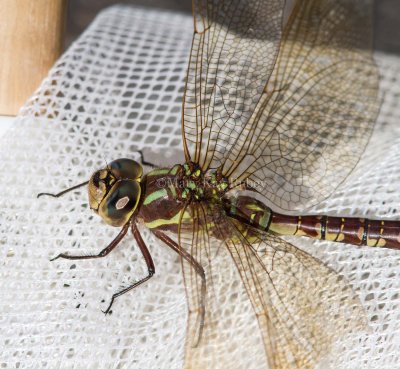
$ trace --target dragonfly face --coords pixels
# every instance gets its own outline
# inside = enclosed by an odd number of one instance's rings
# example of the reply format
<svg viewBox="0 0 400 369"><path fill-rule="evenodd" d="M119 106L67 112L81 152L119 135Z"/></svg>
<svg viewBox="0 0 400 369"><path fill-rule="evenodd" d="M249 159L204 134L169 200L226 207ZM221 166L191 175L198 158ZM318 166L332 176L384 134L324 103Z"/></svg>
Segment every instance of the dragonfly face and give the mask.
<svg viewBox="0 0 400 369"><path fill-rule="evenodd" d="M91 176L88 186L88 192L89 202L91 209L101 216L106 223L113 226L120 227L127 223L136 209L140 200L141 192L140 182L142 175L142 168L140 164L133 160L129 159L117 159L109 164L106 168L97 171Z"/></svg>

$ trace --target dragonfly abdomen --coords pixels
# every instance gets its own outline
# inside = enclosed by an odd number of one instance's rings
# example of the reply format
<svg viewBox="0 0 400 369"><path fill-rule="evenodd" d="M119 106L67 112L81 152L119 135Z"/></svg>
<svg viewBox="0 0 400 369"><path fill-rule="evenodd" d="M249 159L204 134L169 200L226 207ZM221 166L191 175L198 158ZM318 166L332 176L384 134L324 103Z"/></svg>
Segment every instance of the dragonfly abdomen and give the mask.
<svg viewBox="0 0 400 369"><path fill-rule="evenodd" d="M319 239L345 243L362 246L379 247L400 249L400 221L374 220L363 218L339 217L320 215L287 215L274 212L261 202L249 196L239 196L230 199L225 204L225 208L229 216L236 218L245 223L264 231L270 231L280 235L289 235L304 236Z"/></svg>
<svg viewBox="0 0 400 369"><path fill-rule="evenodd" d="M396 221L378 220L374 220L363 218L340 217L313 215L301 216L292 216L275 213L273 212L269 230L282 235L294 235L305 236L319 239L352 244L362 246L379 247L400 249L400 222Z"/></svg>

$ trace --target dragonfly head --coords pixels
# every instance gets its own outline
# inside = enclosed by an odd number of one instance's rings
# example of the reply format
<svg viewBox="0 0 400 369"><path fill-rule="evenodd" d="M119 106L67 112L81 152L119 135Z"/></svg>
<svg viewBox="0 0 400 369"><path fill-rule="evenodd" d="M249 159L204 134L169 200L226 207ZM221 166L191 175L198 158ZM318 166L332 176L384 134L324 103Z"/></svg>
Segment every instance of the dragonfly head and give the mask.
<svg viewBox="0 0 400 369"><path fill-rule="evenodd" d="M143 173L142 166L134 160L122 158L109 163L106 168L96 171L91 177L88 184L88 192L90 208L100 215L107 224L118 227L122 226L127 223L136 209L140 200L141 192L140 181Z"/></svg>

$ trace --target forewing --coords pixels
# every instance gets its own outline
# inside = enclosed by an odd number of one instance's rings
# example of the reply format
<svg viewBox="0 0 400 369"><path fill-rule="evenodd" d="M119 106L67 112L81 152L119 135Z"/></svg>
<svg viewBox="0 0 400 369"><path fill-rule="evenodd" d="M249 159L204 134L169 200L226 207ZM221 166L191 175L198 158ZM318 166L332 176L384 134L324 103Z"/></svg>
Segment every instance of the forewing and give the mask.
<svg viewBox="0 0 400 369"><path fill-rule="evenodd" d="M286 27L274 72L254 113L239 138L232 147L229 159L224 163L225 173L240 180L249 179L251 184L279 209L284 210L304 209L326 198L348 175L358 161L370 137L379 109L378 93L379 75L371 53L371 0L308 0L298 2Z"/></svg>
<svg viewBox="0 0 400 369"><path fill-rule="evenodd" d="M371 54L372 29L371 24L371 0L311 0L297 1L286 25L279 45L282 3L277 1L195 1L196 23L184 102L184 142L194 149L185 157L201 164L202 169L223 167L223 173L230 178L232 184L246 180L270 201L277 209L289 211L309 207L327 197L348 175L358 161L369 139L379 110L378 93L378 71ZM278 46L279 54L275 57Z"/></svg>
<svg viewBox="0 0 400 369"><path fill-rule="evenodd" d="M183 272L189 307L189 312L185 358L185 368L195 369L206 368L241 368L246 367L263 368L269 365L269 369L313 369L327 357L335 342L345 339L347 334L363 330L366 326L363 310L354 292L340 276L313 257L274 235L260 232L229 218L216 204L193 203L186 208L179 235L180 248L191 254L203 268L206 276L206 294L203 300L201 279L192 266L182 259ZM203 306L205 310L204 321L202 317Z"/></svg>
<svg viewBox="0 0 400 369"><path fill-rule="evenodd" d="M205 170L212 166L217 166L225 161L227 150L238 140L241 133L246 126L259 100L273 68L281 35L283 6L285 0L232 0L228 1L214 0L194 0L193 5L195 29L193 38L183 105L183 131L186 160L198 163Z"/></svg>

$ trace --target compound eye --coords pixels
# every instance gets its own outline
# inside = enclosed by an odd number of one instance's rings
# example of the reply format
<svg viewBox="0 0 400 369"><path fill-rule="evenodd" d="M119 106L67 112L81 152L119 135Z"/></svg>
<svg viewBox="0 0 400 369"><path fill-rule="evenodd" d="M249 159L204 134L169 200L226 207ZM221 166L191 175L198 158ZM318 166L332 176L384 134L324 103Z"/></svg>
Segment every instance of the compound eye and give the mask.
<svg viewBox="0 0 400 369"><path fill-rule="evenodd" d="M116 182L101 203L98 210L99 214L107 224L118 227L122 226L128 222L135 210L140 200L141 190L140 184L136 181L129 180L125 179L126 180L120 180Z"/></svg>
<svg viewBox="0 0 400 369"><path fill-rule="evenodd" d="M141 178L143 171L142 166L134 160L123 158L111 162L108 166L109 169L112 173L117 179L126 179L137 180Z"/></svg>

